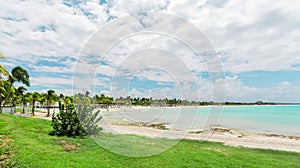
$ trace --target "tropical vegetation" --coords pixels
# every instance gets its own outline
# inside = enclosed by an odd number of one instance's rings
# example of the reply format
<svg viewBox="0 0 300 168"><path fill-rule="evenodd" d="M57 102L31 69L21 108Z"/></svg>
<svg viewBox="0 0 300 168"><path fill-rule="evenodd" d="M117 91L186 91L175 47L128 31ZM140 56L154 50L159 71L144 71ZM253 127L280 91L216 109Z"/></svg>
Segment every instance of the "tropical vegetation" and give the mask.
<svg viewBox="0 0 300 168"><path fill-rule="evenodd" d="M75 107L73 104L65 106L63 106L60 101L59 104L59 108L60 112L57 114L53 113L52 118L52 122L51 126L52 126L54 130L49 134L53 135L62 136L75 137L79 136L82 137L88 135L98 135L99 133L102 129L97 125L102 118L103 117L99 115L100 110L94 112L94 108L90 106L84 105Z"/></svg>
<svg viewBox="0 0 300 168"><path fill-rule="evenodd" d="M28 73L25 69L19 66L16 67L11 70L10 74L3 65L0 65L0 112L2 112L2 108L3 104L4 106L8 103L12 104L10 105L15 105L19 100L21 96L19 95L23 95L26 89L27 88L21 87L17 88L13 86L16 82L24 84L26 86L30 86L29 74ZM0 57L3 58L3 56Z"/></svg>

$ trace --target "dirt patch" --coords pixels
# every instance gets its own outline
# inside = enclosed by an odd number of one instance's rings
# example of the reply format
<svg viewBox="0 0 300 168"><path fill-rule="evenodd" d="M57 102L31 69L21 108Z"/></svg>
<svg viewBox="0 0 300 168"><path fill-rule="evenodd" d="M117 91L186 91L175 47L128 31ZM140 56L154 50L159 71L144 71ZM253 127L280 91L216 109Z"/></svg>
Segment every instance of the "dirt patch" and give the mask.
<svg viewBox="0 0 300 168"><path fill-rule="evenodd" d="M131 126L146 127L158 129L163 130L169 130L169 128L167 128L167 124L165 123L155 123L139 122L120 122L110 121L106 121L106 124L116 125L125 126Z"/></svg>
<svg viewBox="0 0 300 168"><path fill-rule="evenodd" d="M0 135L0 167L10 167L14 165L15 163L14 156L16 156L16 148L13 146L14 142L14 141L10 136L6 135Z"/></svg>
<svg viewBox="0 0 300 168"><path fill-rule="evenodd" d="M65 152L78 152L81 145L77 143L78 144L75 144L63 139L55 141L57 142L63 147Z"/></svg>
<svg viewBox="0 0 300 168"><path fill-rule="evenodd" d="M74 144L62 144L63 147L66 152L76 152L77 150L77 146Z"/></svg>
<svg viewBox="0 0 300 168"><path fill-rule="evenodd" d="M11 146L13 144L14 140L10 137L7 135L0 135L0 147Z"/></svg>

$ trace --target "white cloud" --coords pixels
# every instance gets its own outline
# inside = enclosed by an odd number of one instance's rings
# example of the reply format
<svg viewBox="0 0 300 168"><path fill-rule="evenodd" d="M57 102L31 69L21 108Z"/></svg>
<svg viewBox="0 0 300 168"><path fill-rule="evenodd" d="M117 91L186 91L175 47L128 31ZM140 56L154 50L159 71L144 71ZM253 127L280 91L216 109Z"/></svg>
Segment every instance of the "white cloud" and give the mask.
<svg viewBox="0 0 300 168"><path fill-rule="evenodd" d="M244 71L261 70L299 70L299 67L290 67L296 63L300 63L299 50L299 44L300 30L298 29L300 20L297 16L300 14L297 8L299 2L295 1L291 1L287 2L282 0L270 3L266 1L243 1L235 0L193 1L188 0L184 1L123 1L109 1L107 6L99 5L99 1L91 1L74 5L70 7L63 4L62 1L18 1L1 2L1 10L0 27L2 31L0 44L4 47L0 49L10 58L17 58L23 60L30 60L32 55L36 57L43 56L55 56L59 57L66 56L77 57L81 49L92 34L106 22L110 15L119 17L140 11L164 11L168 13L172 13L190 21L204 32L218 50L228 51L229 55L223 55L225 61L224 64L225 70L236 73ZM53 30L49 29L44 32L40 31L41 26L49 27L54 26ZM111 12L108 15L107 10Z"/></svg>
<svg viewBox="0 0 300 168"><path fill-rule="evenodd" d="M55 91L55 93L59 95L59 94L63 94L69 96L73 96L71 95L77 94L71 89L51 89ZM31 90L34 91L38 91L42 93L47 93L48 90Z"/></svg>
<svg viewBox="0 0 300 168"><path fill-rule="evenodd" d="M32 86L45 86L62 85L67 85L71 86L72 84L72 78L67 78L51 77L47 77L40 76L36 77L31 77L30 80L32 84Z"/></svg>
<svg viewBox="0 0 300 168"><path fill-rule="evenodd" d="M166 11L178 15L188 20L204 32L215 48L219 51L226 51L228 55L222 55L224 62L224 70L236 73L255 70L277 71L284 70L299 70L299 67L290 67L294 64L300 62L299 51L299 47L294 47L300 45L299 40L300 35L299 26L300 20L299 18L300 12L297 8L300 4L298 1L288 1L281 0L274 2L255 0L250 1L230 0L198 1L198 2L186 0L187 1L171 1Z"/></svg>
<svg viewBox="0 0 300 168"><path fill-rule="evenodd" d="M89 61L76 64L74 60L79 56L82 48L94 33L103 26L113 17L119 18L128 15L148 11L171 13L189 21L202 30L220 54L224 70L238 75L226 78L227 99L243 101L261 99L273 101L295 101L300 99L295 93L299 93L299 87L292 83L283 82L275 85L268 89L249 87L238 78L239 73L257 70L272 71L300 71L300 66L293 66L300 64L300 34L299 1L287 1L279 0L275 2L254 0L250 1L232 0L213 0L195 1L191 0L177 1L158 0L152 1L117 1L113 0L103 5L99 5L99 1L93 0L68 6L64 4L62 0L56 0L40 1L36 0L28 1L11 0L11 1L0 1L0 49L8 59L2 64L9 67L20 64L26 64L32 71L41 73L42 77L32 76L32 86L47 85L52 86L62 84L71 85L69 79L61 77L53 78L43 76L50 72L59 74L72 73L77 65L79 75L95 76L95 73L108 76L115 75L115 70L121 70L120 75L127 75L151 64L165 69L181 81L188 82L195 80L190 76L206 71L206 66L212 63L203 55L204 60L195 57L191 51L174 39L160 35L146 34L136 35L122 41L109 51L103 61L108 64L98 66L97 59L92 65ZM171 52L180 58L162 57L153 57L150 52L142 60L127 57L137 52L151 47ZM197 79L200 87L200 97L204 99L212 96L210 87L219 85L200 78L201 79ZM169 75L159 75L154 72L145 72L142 76L146 79L161 82L173 82ZM172 22L161 23L161 27L167 29L172 28ZM82 78L79 83L82 87L88 85L90 81ZM53 65L37 64L41 60L54 63ZM192 93L194 87L187 84L185 90ZM107 83L97 79L100 86L109 87ZM187 29L182 25L175 34ZM190 32L185 32L188 37L194 37ZM100 42L96 44L102 47L106 45ZM219 83L223 84L225 80L219 79ZM172 94L167 88L165 93ZM139 94L137 89L134 94ZM112 36L118 36L117 32Z"/></svg>
<svg viewBox="0 0 300 168"><path fill-rule="evenodd" d="M107 18L106 12L102 6L98 5L98 1L92 1L85 4L81 4L75 7L69 7L63 4L62 1L46 1L51 3L46 4L42 1L11 1L7 2L3 2L1 13L2 18L1 20L1 30L12 35L12 36L5 35L0 41L1 44L5 44L5 47L1 50L10 58L14 58L24 56L20 58L26 60L28 55L43 56L69 56L76 57L79 53L80 49L88 38L103 24L104 24ZM97 16L96 18L90 19L82 12L83 10ZM51 29L47 29L43 32L39 29L44 26L47 27L54 27Z"/></svg>
<svg viewBox="0 0 300 168"><path fill-rule="evenodd" d="M246 86L238 77L239 76L234 76L232 77L226 77L226 92L227 100L232 101L248 101L257 102L255 101L261 100L269 102L298 102L300 101L299 90L300 92L300 87L289 82L283 81L285 82L278 83L268 87L269 88L258 88Z"/></svg>
<svg viewBox="0 0 300 168"><path fill-rule="evenodd" d="M135 14L143 12L156 12L164 10L167 6L168 4L168 0L150 0L152 1L144 0L131 0L125 1L112 0L108 1L108 8L112 16L116 16L118 17L125 16L129 14Z"/></svg>

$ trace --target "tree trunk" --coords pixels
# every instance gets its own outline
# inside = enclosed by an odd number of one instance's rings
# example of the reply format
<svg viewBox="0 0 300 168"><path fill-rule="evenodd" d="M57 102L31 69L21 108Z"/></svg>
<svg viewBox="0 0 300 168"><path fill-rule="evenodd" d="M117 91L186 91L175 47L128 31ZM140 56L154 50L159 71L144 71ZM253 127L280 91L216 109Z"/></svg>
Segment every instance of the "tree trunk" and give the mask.
<svg viewBox="0 0 300 168"><path fill-rule="evenodd" d="M24 115L25 113L25 109L26 103L23 101L25 100L21 100L24 102L22 102L23 104L23 108L22 109ZM21 98L23 99L25 97Z"/></svg>
<svg viewBox="0 0 300 168"><path fill-rule="evenodd" d="M34 115L35 106L35 101L33 101L32 104L32 111L33 117L35 114Z"/></svg>
<svg viewBox="0 0 300 168"><path fill-rule="evenodd" d="M51 116L50 115L50 104L48 100L47 105L47 117Z"/></svg>

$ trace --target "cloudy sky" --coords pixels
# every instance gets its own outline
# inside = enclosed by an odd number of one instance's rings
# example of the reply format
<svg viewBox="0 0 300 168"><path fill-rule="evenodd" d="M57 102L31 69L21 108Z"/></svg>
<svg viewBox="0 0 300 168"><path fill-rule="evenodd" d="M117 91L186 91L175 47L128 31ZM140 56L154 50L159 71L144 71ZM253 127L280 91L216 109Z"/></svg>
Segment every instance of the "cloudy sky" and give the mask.
<svg viewBox="0 0 300 168"><path fill-rule="evenodd" d="M10 70L16 66L21 66L27 69L31 76L31 86L28 91L45 91L52 88L59 93L72 94L74 89L80 88L89 90L93 93L104 93L116 96L122 96L173 97L202 100L253 101L259 100L277 102L300 102L300 18L299 1L291 0L264 1L258 0L181 0L124 1L104 0L11 0L0 2L0 51L6 56L6 60L0 62ZM160 20L151 19L147 20L147 12L162 14ZM204 43L209 45L209 53L204 47L198 54L195 50ZM131 32L123 37L122 31ZM193 25L200 33L194 33ZM138 18L132 20L131 15ZM182 40L185 36L189 40ZM190 45L189 42L196 44Z"/></svg>

